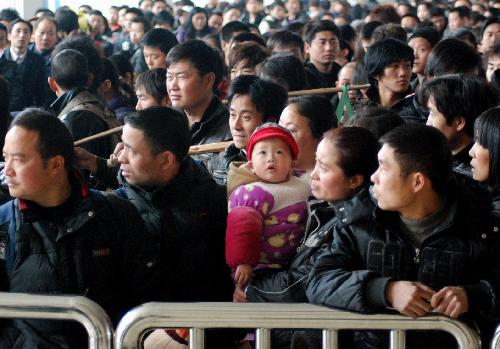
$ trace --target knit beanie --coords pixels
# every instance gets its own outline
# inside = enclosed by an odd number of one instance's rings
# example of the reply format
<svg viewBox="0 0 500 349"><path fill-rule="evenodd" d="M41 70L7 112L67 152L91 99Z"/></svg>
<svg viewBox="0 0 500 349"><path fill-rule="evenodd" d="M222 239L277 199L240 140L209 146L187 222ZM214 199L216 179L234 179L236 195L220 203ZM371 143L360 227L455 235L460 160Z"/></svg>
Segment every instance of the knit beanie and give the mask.
<svg viewBox="0 0 500 349"><path fill-rule="evenodd" d="M440 41L441 37L440 33L434 28L430 27L425 27L417 29L413 34L412 34L408 40L408 42L413 39L416 38L420 37L425 39L430 43L431 47L433 47Z"/></svg>
<svg viewBox="0 0 500 349"><path fill-rule="evenodd" d="M286 142L290 148L293 160L297 159L298 154L299 150L297 144L289 130L275 123L266 123L255 129L248 142L247 149L247 157L250 162L252 159L252 151L255 144L263 140L271 138L279 138Z"/></svg>

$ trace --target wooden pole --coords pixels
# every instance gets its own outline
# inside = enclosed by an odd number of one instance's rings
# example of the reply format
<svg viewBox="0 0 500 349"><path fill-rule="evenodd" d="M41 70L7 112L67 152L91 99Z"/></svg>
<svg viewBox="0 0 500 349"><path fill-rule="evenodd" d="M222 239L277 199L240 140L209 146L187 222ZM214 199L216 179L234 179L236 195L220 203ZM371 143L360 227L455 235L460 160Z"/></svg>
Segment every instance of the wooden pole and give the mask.
<svg viewBox="0 0 500 349"><path fill-rule="evenodd" d="M190 149L190 155L214 152L218 152L224 150L231 142L221 142L212 144L192 146ZM292 97L306 95L312 95L334 93L341 92L343 87L333 87L331 88L324 88L305 90L292 91L288 93L288 97ZM121 132L124 126L120 126L82 139L75 142L75 147L85 143L116 133ZM369 88L370 87L369 83L364 85L354 85L348 87L353 90ZM227 99L222 102L227 104ZM212 145L214 147L208 147Z"/></svg>

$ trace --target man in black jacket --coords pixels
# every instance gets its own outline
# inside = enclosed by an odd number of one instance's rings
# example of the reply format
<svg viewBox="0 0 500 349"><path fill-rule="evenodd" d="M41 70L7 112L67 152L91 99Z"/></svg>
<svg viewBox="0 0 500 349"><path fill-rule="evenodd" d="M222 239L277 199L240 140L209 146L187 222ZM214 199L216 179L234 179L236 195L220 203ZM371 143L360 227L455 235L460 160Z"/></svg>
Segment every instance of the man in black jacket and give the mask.
<svg viewBox="0 0 500 349"><path fill-rule="evenodd" d="M378 203L373 220L362 224L336 228L330 249L318 258L307 286L307 295L311 302L358 312L379 312L390 306L405 315L415 318L431 313L472 321L480 328L484 343L489 343L495 323L486 319L498 316L500 308L497 300L500 293L498 236L490 218L489 202L455 183L451 178L452 157L446 139L438 130L418 124L404 124L382 137L382 148L379 153L379 168L372 177L374 196ZM432 332L425 336L412 337L417 331L409 334L408 346L419 348L447 348L456 346L448 335ZM387 337L375 332L356 332L354 339L357 348L387 348Z"/></svg>
<svg viewBox="0 0 500 349"><path fill-rule="evenodd" d="M68 294L85 296L99 303L115 322L129 309L144 302L144 291L148 286L148 278L152 276L155 263L152 243L136 210L127 200L88 189L81 177L73 168L73 141L66 127L51 114L37 109L28 109L17 116L7 134L3 151L5 159L5 173L10 195L16 198L0 207L0 290L7 292L59 295ZM0 348L38 349L87 348L88 340L81 327L69 322L14 319L0 324Z"/></svg>

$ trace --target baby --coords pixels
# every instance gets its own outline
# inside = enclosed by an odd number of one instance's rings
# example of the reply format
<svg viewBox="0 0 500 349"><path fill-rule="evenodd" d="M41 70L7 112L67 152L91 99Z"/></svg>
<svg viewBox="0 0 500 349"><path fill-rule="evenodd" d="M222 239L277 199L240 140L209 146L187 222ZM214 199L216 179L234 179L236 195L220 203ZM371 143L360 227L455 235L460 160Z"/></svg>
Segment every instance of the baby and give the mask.
<svg viewBox="0 0 500 349"><path fill-rule="evenodd" d="M239 167L231 163L228 179L229 210L226 234L226 261L235 273L234 278L237 286L243 288L250 279L254 270L284 268L296 251L303 235L305 222L307 218L306 200L310 194L310 187L308 182L292 175L293 166L298 154L298 147L290 132L277 124L267 123L257 128L248 141L247 150L248 163Z"/></svg>

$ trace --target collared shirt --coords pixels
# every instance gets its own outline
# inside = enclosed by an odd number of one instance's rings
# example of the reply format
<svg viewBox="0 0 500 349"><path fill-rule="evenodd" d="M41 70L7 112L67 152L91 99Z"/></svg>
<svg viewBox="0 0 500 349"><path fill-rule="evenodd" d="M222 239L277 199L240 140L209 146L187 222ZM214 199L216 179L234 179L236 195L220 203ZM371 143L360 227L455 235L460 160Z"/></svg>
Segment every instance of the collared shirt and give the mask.
<svg viewBox="0 0 500 349"><path fill-rule="evenodd" d="M27 54L27 50L22 54L18 56L12 49L13 48L10 48L11 58L12 56L12 61L16 62L17 64L21 64L24 60Z"/></svg>

